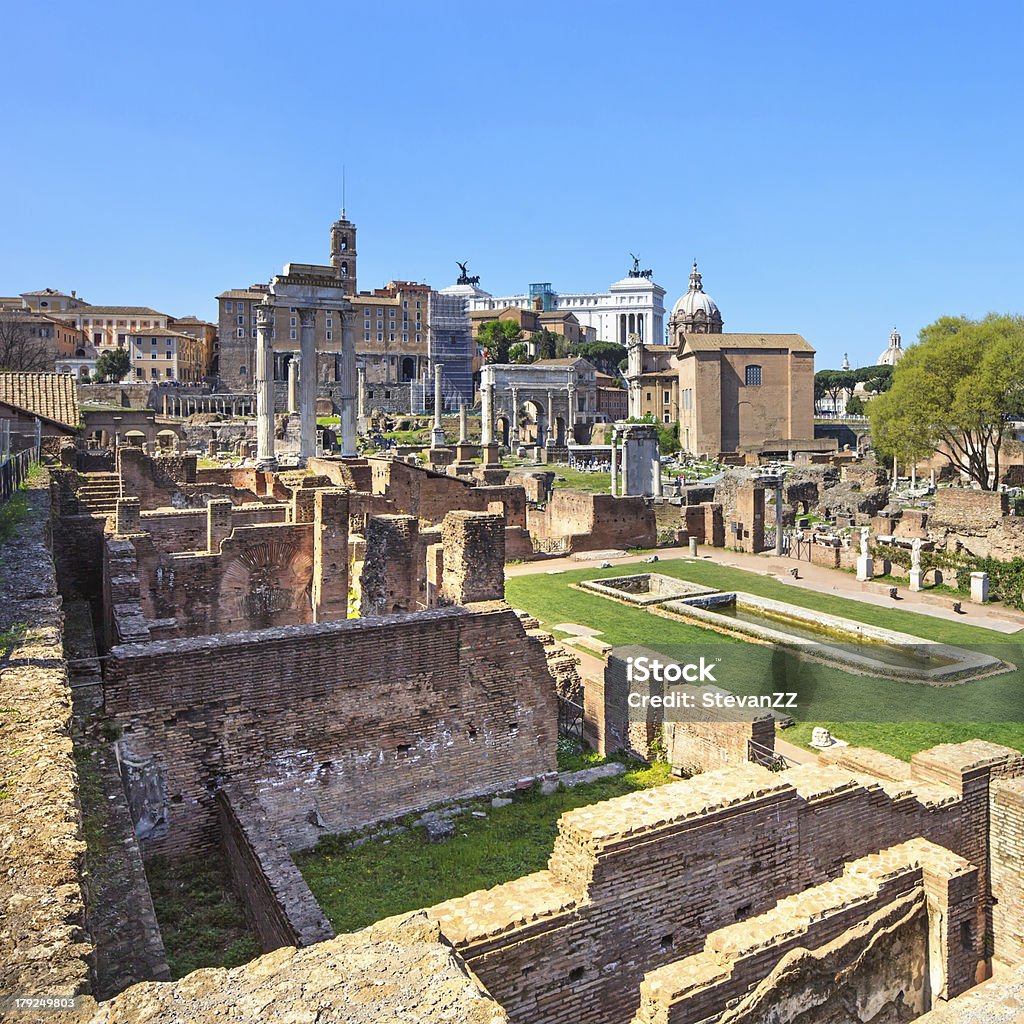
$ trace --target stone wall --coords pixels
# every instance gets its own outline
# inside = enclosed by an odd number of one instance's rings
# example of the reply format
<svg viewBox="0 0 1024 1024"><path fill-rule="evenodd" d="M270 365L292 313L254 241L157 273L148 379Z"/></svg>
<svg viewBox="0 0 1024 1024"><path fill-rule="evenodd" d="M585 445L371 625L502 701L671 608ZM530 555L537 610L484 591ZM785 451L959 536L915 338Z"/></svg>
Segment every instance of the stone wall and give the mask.
<svg viewBox="0 0 1024 1024"><path fill-rule="evenodd" d="M998 525L1003 517L1008 514L1008 498L1004 493L980 491L944 487L937 490L935 496L935 508L931 522L932 527L942 527L957 532L971 533L984 531Z"/></svg>
<svg viewBox="0 0 1024 1024"><path fill-rule="evenodd" d="M457 604L504 599L505 528L503 518L500 514L458 511L447 513L442 524L443 564L443 590L446 601Z"/></svg>
<svg viewBox="0 0 1024 1024"><path fill-rule="evenodd" d="M649 973L640 986L640 1005L633 1024L686 1024L693 1021L743 1020L747 1024L794 1024L801 1021L907 1020L970 986L973 963L960 940L960 926L969 923L977 897L976 869L960 858L925 840L915 840L849 864L841 878L780 901L773 909L751 920L729 925L709 935L701 952ZM851 1007L864 1008L856 1017L847 1016Z"/></svg>
<svg viewBox="0 0 1024 1024"><path fill-rule="evenodd" d="M709 772L653 790L621 797L563 814L548 869L489 890L445 902L428 911L514 1021L553 1024L611 1024L628 1021L639 1005L639 986L646 973L700 951L709 932L768 911L777 901L842 876L847 863L921 837L937 843L978 867L987 859L987 830L976 816L992 775L1022 769L1019 753L976 741L936 748L914 757L909 781L894 784L831 766L803 765L777 774L754 765ZM970 923L984 917L988 883L982 869L972 876L969 892L954 893L960 946L946 966L952 992L972 983L984 955L984 931ZM943 775L956 786L937 781Z"/></svg>
<svg viewBox="0 0 1024 1024"><path fill-rule="evenodd" d="M143 510L175 505L175 497L182 489L182 484L195 484L197 456L176 455L149 457L140 449L132 447L120 447L117 453L117 470L120 476L123 495L140 497Z"/></svg>
<svg viewBox="0 0 1024 1024"><path fill-rule="evenodd" d="M342 831L421 808L438 801L495 792L554 768L557 715L552 681L541 645L526 636L516 615L503 602L437 610L383 620L361 620L115 647L104 679L106 708L124 728L124 756L140 767L152 827L144 845L145 854L199 850L216 840L212 792L227 781L249 781L290 850L313 844L322 833Z"/></svg>
<svg viewBox="0 0 1024 1024"><path fill-rule="evenodd" d="M221 841L232 883L243 904L249 922L259 939L265 952L284 946L306 946L332 938L334 933L297 867L268 820L265 809L247 786L230 783L218 791L216 797Z"/></svg>
<svg viewBox="0 0 1024 1024"><path fill-rule="evenodd" d="M528 527L538 549L565 552L614 548L653 547L658 543L654 510L643 497L637 496L618 498L603 494L590 494L556 488L544 510L529 509L527 513Z"/></svg>
<svg viewBox="0 0 1024 1024"><path fill-rule="evenodd" d="M87 911L80 879L84 866L85 846L77 794L78 778L71 736L72 706L63 649L63 618L48 537L49 495L46 480L28 486L29 513L0 550L0 633L8 633L0 673L0 789L0 969L0 994L68 996L88 991L91 948L85 928Z"/></svg>
<svg viewBox="0 0 1024 1024"><path fill-rule="evenodd" d="M996 781L991 787L990 814L991 886L996 901L992 914L995 942L995 956L1001 961L1015 965L1024 963L1024 777Z"/></svg>

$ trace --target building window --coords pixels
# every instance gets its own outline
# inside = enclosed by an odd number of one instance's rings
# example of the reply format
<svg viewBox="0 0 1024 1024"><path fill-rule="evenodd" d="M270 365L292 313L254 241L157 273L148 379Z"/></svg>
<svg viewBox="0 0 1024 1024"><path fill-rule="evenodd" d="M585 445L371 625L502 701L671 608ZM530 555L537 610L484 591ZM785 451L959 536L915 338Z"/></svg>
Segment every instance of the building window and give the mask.
<svg viewBox="0 0 1024 1024"><path fill-rule="evenodd" d="M416 342L419 343L421 342L421 334L417 333L416 336Z"/></svg>
<svg viewBox="0 0 1024 1024"><path fill-rule="evenodd" d="M670 404L670 391L666 389L663 393L663 404L667 405Z"/></svg>
<svg viewBox="0 0 1024 1024"><path fill-rule="evenodd" d="M748 365L745 370L745 384L748 386L759 386L762 382L762 367L759 365Z"/></svg>
<svg viewBox="0 0 1024 1024"><path fill-rule="evenodd" d="M242 326L237 329L237 337L244 338L245 334L245 330Z"/></svg>
<svg viewBox="0 0 1024 1024"><path fill-rule="evenodd" d="M227 312L233 312L233 302L229 300L225 302L225 308Z"/></svg>
<svg viewBox="0 0 1024 1024"><path fill-rule="evenodd" d="M297 322L296 317L292 316L290 319L290 327L294 328L295 326L296 328Z"/></svg>
<svg viewBox="0 0 1024 1024"><path fill-rule="evenodd" d="M365 331L364 334L364 341L368 342L371 340L371 336L369 331Z"/></svg>
<svg viewBox="0 0 1024 1024"><path fill-rule="evenodd" d="M238 317L237 315L237 324L240 325L244 325L245 321L245 319L243 315L239 315Z"/></svg>
<svg viewBox="0 0 1024 1024"><path fill-rule="evenodd" d="M364 323L364 329L368 331L371 327L371 321L369 320L365 320Z"/></svg>
<svg viewBox="0 0 1024 1024"><path fill-rule="evenodd" d="M646 392L646 401L651 403L652 399L652 392Z"/></svg>
<svg viewBox="0 0 1024 1024"><path fill-rule="evenodd" d="M663 416L663 421L667 424L671 422L671 417L669 413L665 412Z"/></svg>
<svg viewBox="0 0 1024 1024"><path fill-rule="evenodd" d="M383 341L383 333L379 332L377 334L377 339L378 343Z"/></svg>
<svg viewBox="0 0 1024 1024"><path fill-rule="evenodd" d="M144 378L145 373L143 368L137 366L135 373L137 378Z"/></svg>
<svg viewBox="0 0 1024 1024"><path fill-rule="evenodd" d="M389 333L389 342L394 342L395 338L395 337L394 333Z"/></svg>
<svg viewBox="0 0 1024 1024"><path fill-rule="evenodd" d="M403 333L402 338L403 343L408 343L408 335L407 333Z"/></svg>
<svg viewBox="0 0 1024 1024"><path fill-rule="evenodd" d="M289 339L295 341L297 336L296 329L292 328L289 333Z"/></svg>
<svg viewBox="0 0 1024 1024"><path fill-rule="evenodd" d="M332 341L333 334L331 330L327 330L326 333L326 340L328 341Z"/></svg>
<svg viewBox="0 0 1024 1024"><path fill-rule="evenodd" d="M377 323L377 329L382 331L383 327L383 320L378 320Z"/></svg>

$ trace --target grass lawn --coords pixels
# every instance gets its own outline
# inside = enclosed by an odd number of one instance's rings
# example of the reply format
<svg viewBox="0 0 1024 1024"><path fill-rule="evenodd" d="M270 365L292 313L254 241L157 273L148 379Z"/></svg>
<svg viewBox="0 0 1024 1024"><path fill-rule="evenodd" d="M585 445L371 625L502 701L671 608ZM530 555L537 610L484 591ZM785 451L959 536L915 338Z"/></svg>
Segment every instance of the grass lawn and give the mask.
<svg viewBox="0 0 1024 1024"><path fill-rule="evenodd" d="M493 809L489 802L459 802L468 809L455 820L456 836L438 845L428 842L421 827L353 847L346 835L323 838L312 850L294 855L296 863L335 930L340 933L362 928L384 917L424 907L496 885L545 868L556 836L558 817L567 810L671 781L668 766L662 762L649 766L633 763L625 774L543 797L535 788L515 796L511 805ZM566 765L570 770L594 761L583 756L578 764ZM486 818L473 817L472 810L484 811Z"/></svg>
<svg viewBox="0 0 1024 1024"><path fill-rule="evenodd" d="M203 966L233 967L249 962L261 952L258 942L248 926L240 902L232 889L225 865L219 858L173 859L158 857L146 862L146 873L172 976L177 979Z"/></svg>
<svg viewBox="0 0 1024 1024"><path fill-rule="evenodd" d="M610 472L585 472L560 465L537 467L541 469L550 468L556 473L553 487L570 489L590 493L610 493Z"/></svg>
<svg viewBox="0 0 1024 1024"><path fill-rule="evenodd" d="M513 606L527 610L549 626L563 621L581 623L602 631L601 639L614 645L638 644L660 651L669 658L689 661L695 645L715 656L715 646L727 645L719 685L739 694L767 694L779 689L800 691L799 723L783 735L806 745L813 725L825 725L841 738L907 759L916 751L940 743L979 737L1024 750L1024 671L1013 672L945 688L847 673L832 667L803 662L780 654L775 648L736 639L571 588L579 580L646 571L647 566L620 566L606 570L582 569L555 575L515 576L506 582L506 597ZM789 586L773 578L700 560L671 560L658 563L654 571L725 589L743 591L937 641L984 650L1024 668L1024 646L1020 641L976 626L934 618L896 608L874 606L834 595Z"/></svg>

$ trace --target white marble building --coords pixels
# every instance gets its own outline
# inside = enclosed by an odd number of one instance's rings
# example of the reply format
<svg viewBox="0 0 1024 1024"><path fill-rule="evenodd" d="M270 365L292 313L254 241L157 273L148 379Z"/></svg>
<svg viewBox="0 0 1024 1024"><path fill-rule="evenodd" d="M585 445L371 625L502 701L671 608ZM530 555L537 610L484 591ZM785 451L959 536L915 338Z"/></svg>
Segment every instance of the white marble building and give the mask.
<svg viewBox="0 0 1024 1024"><path fill-rule="evenodd" d="M612 284L606 293L585 293L563 294L556 292L549 283L531 284L528 293L508 296L494 296L477 289L478 294L468 297L470 310L499 310L511 307L532 308L536 297L540 296L545 311L555 310L574 314L581 325L595 328L597 340L625 345L630 334L637 334L645 344L661 345L665 343L664 321L665 317L665 289L650 279L650 271L639 271L639 259L634 258L634 269L624 278Z"/></svg>

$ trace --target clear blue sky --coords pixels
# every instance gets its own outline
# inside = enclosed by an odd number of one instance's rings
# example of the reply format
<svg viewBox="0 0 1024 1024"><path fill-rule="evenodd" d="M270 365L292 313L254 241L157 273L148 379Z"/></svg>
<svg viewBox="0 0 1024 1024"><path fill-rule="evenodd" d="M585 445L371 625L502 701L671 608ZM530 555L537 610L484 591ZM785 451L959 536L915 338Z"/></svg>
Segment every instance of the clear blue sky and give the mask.
<svg viewBox="0 0 1024 1024"><path fill-rule="evenodd" d="M366 289L398 277L449 285L463 259L495 295L522 290L532 281L551 281L558 290L603 290L626 271L635 251L675 301L696 256L729 331L800 332L818 348L818 366L873 362L895 323L908 343L924 324L943 314L1022 310L1024 3L877 2L519 2L323 3L25 4L2 0L4 59L0 67L8 151L1 168L0 295L53 286L103 304L138 304L214 319L218 291L267 279L287 261L327 261L328 226L340 209L342 165L347 167L347 213L358 224L359 284Z"/></svg>

